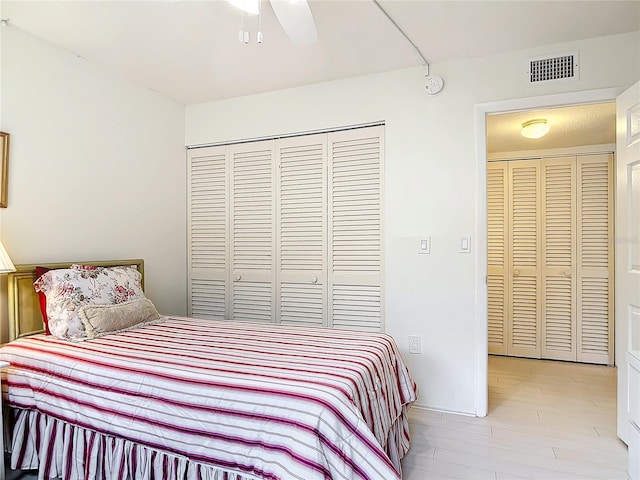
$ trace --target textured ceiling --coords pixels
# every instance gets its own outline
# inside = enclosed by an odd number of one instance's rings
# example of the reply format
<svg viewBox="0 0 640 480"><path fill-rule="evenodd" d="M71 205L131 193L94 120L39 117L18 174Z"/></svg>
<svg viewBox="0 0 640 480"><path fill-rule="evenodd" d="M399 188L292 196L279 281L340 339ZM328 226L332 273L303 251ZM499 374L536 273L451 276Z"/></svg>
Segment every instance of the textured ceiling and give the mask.
<svg viewBox="0 0 640 480"><path fill-rule="evenodd" d="M615 128L616 114L615 103L602 103L604 104L583 105L543 110L537 110L490 115L487 119L487 149L489 153L557 148L604 144L614 144L616 140L616 132ZM550 129L549 133L540 139L528 139L521 136L521 125L526 121L540 118L546 119Z"/></svg>

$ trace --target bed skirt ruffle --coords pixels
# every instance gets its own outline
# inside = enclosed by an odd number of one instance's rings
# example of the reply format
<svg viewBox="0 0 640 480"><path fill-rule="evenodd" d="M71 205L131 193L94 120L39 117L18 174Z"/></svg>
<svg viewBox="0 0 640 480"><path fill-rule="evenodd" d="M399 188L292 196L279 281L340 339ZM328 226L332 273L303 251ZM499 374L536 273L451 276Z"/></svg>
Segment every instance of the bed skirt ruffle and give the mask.
<svg viewBox="0 0 640 480"><path fill-rule="evenodd" d="M66 423L33 410L10 409L9 434L9 450L11 454L11 468L23 470L38 470L38 480L60 479L65 480L229 480L260 480L255 477L194 462L187 458L160 451L119 438L99 433Z"/></svg>
<svg viewBox="0 0 640 480"><path fill-rule="evenodd" d="M410 434L408 416L408 407L403 405L401 414L394 422L389 429L387 437L387 441L385 447L385 451L394 466L398 472L401 472L401 461L409 450L410 448Z"/></svg>
<svg viewBox="0 0 640 480"><path fill-rule="evenodd" d="M116 437L103 434L67 423L34 410L9 408L8 428L9 438L7 443L11 458L11 468L23 470L38 470L38 480L60 479L65 480L228 480L261 480L255 477L192 461L185 457L172 454ZM385 449L393 463L400 472L400 461L409 449L409 426L405 407L389 430Z"/></svg>

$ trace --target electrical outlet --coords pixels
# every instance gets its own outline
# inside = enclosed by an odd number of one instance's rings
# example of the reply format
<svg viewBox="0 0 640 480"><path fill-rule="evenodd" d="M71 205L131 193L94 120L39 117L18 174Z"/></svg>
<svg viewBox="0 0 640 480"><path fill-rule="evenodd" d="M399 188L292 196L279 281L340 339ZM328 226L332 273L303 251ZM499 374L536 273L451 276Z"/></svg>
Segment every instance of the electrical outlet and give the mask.
<svg viewBox="0 0 640 480"><path fill-rule="evenodd" d="M420 354L421 352L421 337L417 335L410 335L409 338L409 353L416 354Z"/></svg>

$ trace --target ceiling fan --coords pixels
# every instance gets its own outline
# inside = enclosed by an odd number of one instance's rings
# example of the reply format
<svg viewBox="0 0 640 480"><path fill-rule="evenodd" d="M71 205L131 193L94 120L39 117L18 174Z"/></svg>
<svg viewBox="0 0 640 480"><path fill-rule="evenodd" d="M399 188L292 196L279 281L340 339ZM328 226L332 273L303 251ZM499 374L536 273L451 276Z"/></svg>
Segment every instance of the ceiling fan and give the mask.
<svg viewBox="0 0 640 480"><path fill-rule="evenodd" d="M317 33L313 16L308 4L308 0L264 0L269 2L279 22L291 40L298 46L303 46L317 41ZM383 7L378 0L370 0L390 22L405 38L419 56L426 71L426 81L425 90L430 95L438 95L444 87L444 81L441 77L429 74L429 64L417 45L413 42ZM258 15L258 22L260 26L261 4L262 0L226 0L231 4L243 11L243 20L240 35L240 42L249 43L249 33L245 28L244 15ZM263 43L263 36L259 25L256 37L258 43Z"/></svg>
<svg viewBox="0 0 640 480"><path fill-rule="evenodd" d="M268 0L279 22L291 40L298 46L303 46L317 41L317 33L315 23L310 9L307 0ZM261 0L229 0L227 1L249 15L261 15ZM248 31L240 31L240 38L244 43L248 43ZM257 34L257 39L258 43L262 43L262 32L259 30Z"/></svg>

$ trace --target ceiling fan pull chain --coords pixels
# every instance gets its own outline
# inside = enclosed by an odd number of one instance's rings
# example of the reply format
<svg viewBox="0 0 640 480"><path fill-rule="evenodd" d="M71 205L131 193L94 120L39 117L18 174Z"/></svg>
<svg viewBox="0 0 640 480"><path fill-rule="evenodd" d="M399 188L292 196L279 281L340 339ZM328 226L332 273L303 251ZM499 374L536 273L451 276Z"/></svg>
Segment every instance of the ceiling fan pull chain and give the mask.
<svg viewBox="0 0 640 480"><path fill-rule="evenodd" d="M248 31L247 28L247 13L243 12L241 14L241 23L239 33L239 40L241 43L248 44L250 40L250 36Z"/></svg>
<svg viewBox="0 0 640 480"><path fill-rule="evenodd" d="M256 40L258 44L262 44L264 40L263 35L261 28L261 19L262 7L262 3L260 0L258 3L258 28L256 36Z"/></svg>

